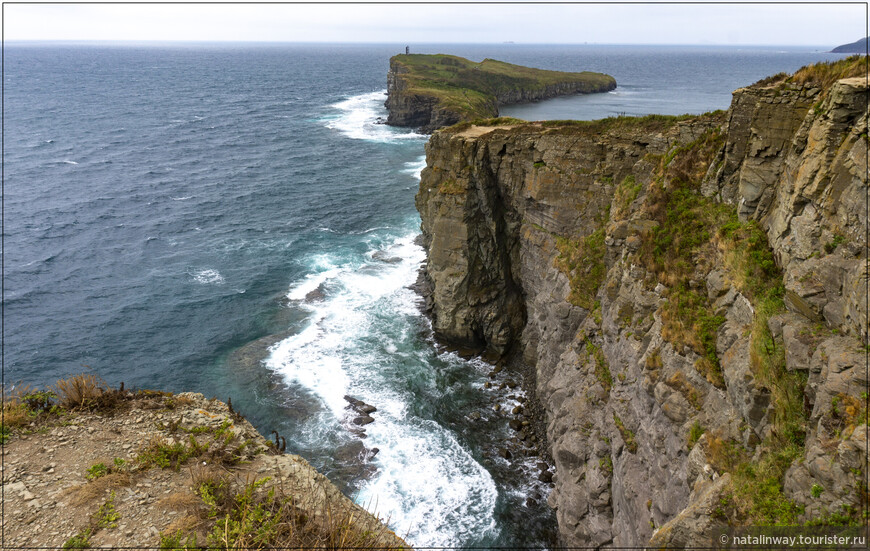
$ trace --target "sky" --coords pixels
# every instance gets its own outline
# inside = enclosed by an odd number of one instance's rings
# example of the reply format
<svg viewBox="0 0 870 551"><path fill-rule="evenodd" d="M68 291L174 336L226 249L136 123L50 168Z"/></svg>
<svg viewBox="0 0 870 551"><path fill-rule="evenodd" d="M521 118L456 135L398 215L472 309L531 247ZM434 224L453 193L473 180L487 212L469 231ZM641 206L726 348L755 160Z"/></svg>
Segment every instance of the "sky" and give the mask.
<svg viewBox="0 0 870 551"><path fill-rule="evenodd" d="M427 43L546 43L754 45L801 45L830 47L857 40L865 35L866 11L865 3L697 4L602 3L592 4L483 4L470 2L462 4L319 4L151 4L3 4L4 40L217 41Z"/></svg>

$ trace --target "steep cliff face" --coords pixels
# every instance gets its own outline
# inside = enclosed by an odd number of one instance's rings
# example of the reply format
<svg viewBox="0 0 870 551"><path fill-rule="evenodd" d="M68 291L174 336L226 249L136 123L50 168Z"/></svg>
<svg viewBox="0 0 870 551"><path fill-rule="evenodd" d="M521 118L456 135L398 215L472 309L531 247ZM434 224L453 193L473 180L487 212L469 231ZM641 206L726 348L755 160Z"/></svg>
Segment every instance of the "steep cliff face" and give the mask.
<svg viewBox="0 0 870 551"><path fill-rule="evenodd" d="M549 502L556 510L563 545L705 546L717 524L799 523L809 519L852 520L865 494L860 491L866 456L864 392L867 327L866 214L867 90L862 79L843 79L831 85L783 81L736 91L730 111L689 119L653 117L570 124L530 124L483 127L459 125L432 135L417 200L429 259L424 272L435 329L443 339L484 350L494 357L517 352L535 371L537 396L547 414L547 438L557 471Z"/></svg>

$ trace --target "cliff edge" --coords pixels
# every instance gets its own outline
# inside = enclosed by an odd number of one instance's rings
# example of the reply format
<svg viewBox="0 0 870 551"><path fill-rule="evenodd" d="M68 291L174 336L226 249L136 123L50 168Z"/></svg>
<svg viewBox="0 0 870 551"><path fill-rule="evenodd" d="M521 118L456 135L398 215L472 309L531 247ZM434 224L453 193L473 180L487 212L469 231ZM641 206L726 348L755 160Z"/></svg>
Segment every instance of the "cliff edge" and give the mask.
<svg viewBox="0 0 870 551"><path fill-rule="evenodd" d="M521 357L535 375L532 385L547 416L546 438L557 469L548 503L555 508L563 546L710 547L714 528L751 525L860 524L867 505L867 222L868 91L861 58L850 58L765 80L734 92L730 110L694 117L651 117L529 123L494 118L483 125L460 124L432 134L417 199L428 258L422 277L436 335L457 345L475 347L493 357Z"/></svg>
<svg viewBox="0 0 870 551"><path fill-rule="evenodd" d="M58 384L58 392L24 389L6 396L4 407L2 491L4 503L3 548L200 548L241 549L266 547L392 549L411 549L376 517L352 502L301 457L282 453L275 444L264 438L230 405L192 393L107 390L92 378L80 376Z"/></svg>
<svg viewBox="0 0 870 551"><path fill-rule="evenodd" d="M403 54L391 57L388 77L388 98L385 104L389 112L387 125L418 127L425 133L460 122L498 116L498 106L535 101L569 94L605 92L616 88L615 79L608 75L590 72L573 73L535 69L489 59L476 63L460 57L448 55Z"/></svg>

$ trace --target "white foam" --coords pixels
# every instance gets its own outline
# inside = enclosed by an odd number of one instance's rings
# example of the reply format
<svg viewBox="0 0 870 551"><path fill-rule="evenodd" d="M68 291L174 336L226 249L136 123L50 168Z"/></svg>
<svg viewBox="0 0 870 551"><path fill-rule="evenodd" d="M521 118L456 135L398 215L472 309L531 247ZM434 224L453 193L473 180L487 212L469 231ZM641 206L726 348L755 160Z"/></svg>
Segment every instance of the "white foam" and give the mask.
<svg viewBox="0 0 870 551"><path fill-rule="evenodd" d="M291 287L286 296L289 300L293 300L300 301L305 299L307 295L318 288L327 281L335 277L343 271L341 268L332 268L321 272L307 275L303 280Z"/></svg>
<svg viewBox="0 0 870 551"><path fill-rule="evenodd" d="M348 376L342 368L342 355L331 353L331 348L341 346L340 335L330 331L324 326L325 316L321 314L301 332L279 342L270 349L270 354L265 363L267 367L302 385L312 391L322 399L334 416L340 417L342 409L346 404L343 397L347 392L349 384Z"/></svg>
<svg viewBox="0 0 870 551"><path fill-rule="evenodd" d="M170 197L172 200L177 201L182 201L187 200L193 197L194 196L185 196L181 197Z"/></svg>
<svg viewBox="0 0 870 551"><path fill-rule="evenodd" d="M423 249L414 243L415 232L389 242L382 250L391 257L402 258L398 263L385 263L371 260L371 254L355 262L340 262L327 254L312 258L316 271L295 284L286 296L293 300L301 300L310 292L325 284L329 291L323 301L307 304L311 314L300 332L273 345L264 365L303 386L322 401L326 409L319 419L319 428L311 427L313 439L339 425L347 415L345 395L349 394L377 406L376 422L367 426L367 446L381 449L375 460L378 471L360 490L357 501L373 508L383 517L389 517L391 526L415 546L456 546L497 529L493 514L498 493L492 477L448 431L433 421L415 417L409 406L410 397L386 386L378 367L392 360L393 355L403 355L403 362L418 361L413 354L402 353L397 346L402 337L384 334L384 320L402 316L419 318L418 297L409 287L426 255ZM405 328L398 332L406 336L412 333Z"/></svg>
<svg viewBox="0 0 870 551"><path fill-rule="evenodd" d="M390 526L414 546L429 547L455 547L472 538L478 539L495 530L496 526L493 514L498 493L491 475L456 440L450 433L433 421L414 419L384 419L381 414L376 422L368 426L367 445L378 447L381 451L375 459L379 469L377 476L359 494L358 503L377 503L377 515L390 519Z"/></svg>
<svg viewBox="0 0 870 551"><path fill-rule="evenodd" d="M224 278L217 270L211 269L201 269L190 274L197 283L204 284L217 284L219 285L224 283Z"/></svg>
<svg viewBox="0 0 870 551"><path fill-rule="evenodd" d="M323 119L327 127L339 131L346 136L355 139L366 140L387 143L396 143L402 140L424 140L427 136L411 131L398 129L378 122L387 118L387 111L383 104L386 98L385 91L380 91L354 96L330 106L337 110L339 114Z"/></svg>
<svg viewBox="0 0 870 551"><path fill-rule="evenodd" d="M73 161L69 160L63 160L61 161L58 162L62 164L78 165L78 162Z"/></svg>
<svg viewBox="0 0 870 551"><path fill-rule="evenodd" d="M419 157L417 161L409 162L405 163L406 168L401 171L404 173L411 174L413 178L419 181L421 177L421 173L426 166L426 159L425 155Z"/></svg>

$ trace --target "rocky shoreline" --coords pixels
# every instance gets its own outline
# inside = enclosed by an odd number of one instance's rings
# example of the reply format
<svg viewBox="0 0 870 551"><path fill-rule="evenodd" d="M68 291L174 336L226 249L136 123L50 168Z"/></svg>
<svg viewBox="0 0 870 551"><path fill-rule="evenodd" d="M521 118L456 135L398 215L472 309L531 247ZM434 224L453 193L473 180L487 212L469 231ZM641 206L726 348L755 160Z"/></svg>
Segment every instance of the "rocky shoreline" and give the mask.
<svg viewBox="0 0 870 551"><path fill-rule="evenodd" d="M484 349L458 346L435 333L431 336L441 350L454 352L467 359L478 358L490 366L488 377L481 390L488 396L491 411L500 417L510 429L509 436L496 451L500 458L510 462L521 462L525 459L537 459L533 479L547 486L547 491L532 490L526 501L527 505L534 506L539 501L546 498L553 486L552 477L555 469L546 438L546 415L536 395L535 371L516 354L494 360L486 358ZM432 320L432 290L422 267L416 282L411 287L422 299L420 307L423 314ZM475 411L468 415L472 421L481 419L481 412ZM417 239L417 244L422 245L422 235Z"/></svg>

